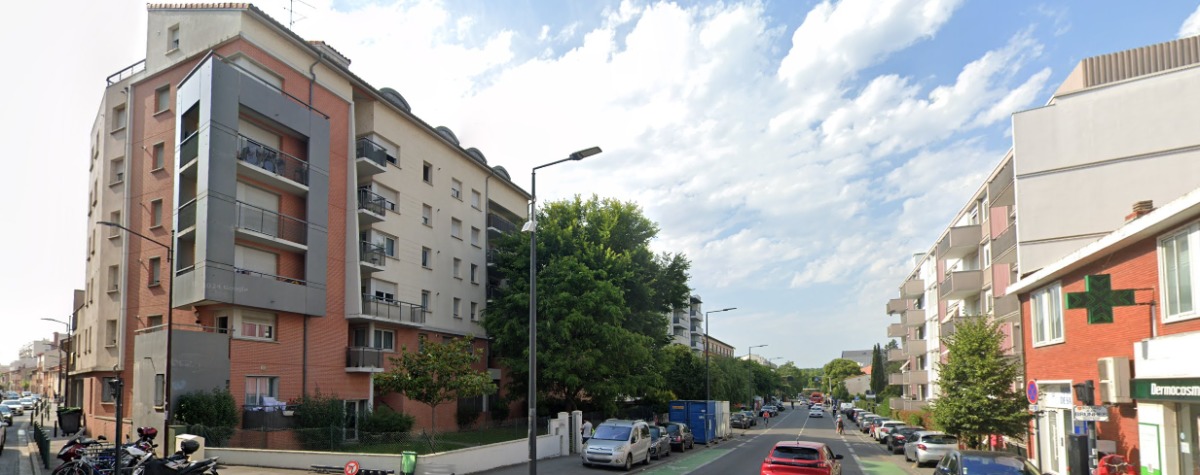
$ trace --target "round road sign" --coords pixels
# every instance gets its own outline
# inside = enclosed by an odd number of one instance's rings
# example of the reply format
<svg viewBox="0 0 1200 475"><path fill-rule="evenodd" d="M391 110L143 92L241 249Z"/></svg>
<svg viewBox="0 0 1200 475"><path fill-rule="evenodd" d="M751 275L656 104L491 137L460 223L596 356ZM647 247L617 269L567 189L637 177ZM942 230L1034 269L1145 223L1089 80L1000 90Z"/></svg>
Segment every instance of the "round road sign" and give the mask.
<svg viewBox="0 0 1200 475"><path fill-rule="evenodd" d="M356 475L360 469L360 465L357 461L351 460L345 464L344 471L344 475Z"/></svg>
<svg viewBox="0 0 1200 475"><path fill-rule="evenodd" d="M1030 381L1027 386L1026 394L1028 400L1030 404L1037 404L1038 400L1038 389L1036 381Z"/></svg>

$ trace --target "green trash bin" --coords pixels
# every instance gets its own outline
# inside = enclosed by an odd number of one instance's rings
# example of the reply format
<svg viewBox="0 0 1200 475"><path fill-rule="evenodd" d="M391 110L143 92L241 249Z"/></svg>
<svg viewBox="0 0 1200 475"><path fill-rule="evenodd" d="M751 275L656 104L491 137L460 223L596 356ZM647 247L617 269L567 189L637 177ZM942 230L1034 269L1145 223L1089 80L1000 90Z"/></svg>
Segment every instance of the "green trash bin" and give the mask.
<svg viewBox="0 0 1200 475"><path fill-rule="evenodd" d="M417 457L417 453L413 451L402 451L401 472L404 475L413 475L415 472L415 468Z"/></svg>

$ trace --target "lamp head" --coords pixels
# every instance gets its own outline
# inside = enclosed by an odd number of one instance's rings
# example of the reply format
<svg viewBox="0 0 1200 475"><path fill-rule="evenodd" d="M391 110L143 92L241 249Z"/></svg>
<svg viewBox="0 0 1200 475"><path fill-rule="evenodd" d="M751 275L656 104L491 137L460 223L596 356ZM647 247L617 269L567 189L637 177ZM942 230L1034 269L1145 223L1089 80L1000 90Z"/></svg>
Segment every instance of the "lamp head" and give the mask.
<svg viewBox="0 0 1200 475"><path fill-rule="evenodd" d="M577 151L569 155L569 159L576 161L581 160L584 158L598 154L602 152L601 147L593 147L586 149Z"/></svg>
<svg viewBox="0 0 1200 475"><path fill-rule="evenodd" d="M108 226L118 226L118 224L113 222L107 221L97 221L96 224Z"/></svg>

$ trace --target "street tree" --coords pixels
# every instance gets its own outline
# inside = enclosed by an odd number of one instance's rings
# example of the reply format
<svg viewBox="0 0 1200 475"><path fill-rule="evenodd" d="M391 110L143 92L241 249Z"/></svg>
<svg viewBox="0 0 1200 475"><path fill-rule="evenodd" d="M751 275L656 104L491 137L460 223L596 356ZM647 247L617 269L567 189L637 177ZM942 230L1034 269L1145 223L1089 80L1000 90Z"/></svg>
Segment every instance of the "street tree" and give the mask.
<svg viewBox="0 0 1200 475"><path fill-rule="evenodd" d="M624 397L639 398L668 389L666 380L656 366L669 339L667 313L688 304L688 260L680 254L654 254L648 245L658 232L658 226L644 216L636 204L594 197L585 201L578 196L573 199L548 203L537 213L537 334L539 398L572 411L585 401L608 408ZM511 373L510 395L527 392L529 332L529 233L512 233L495 238L494 271L504 283L489 304L482 326L493 339L493 353Z"/></svg>
<svg viewBox="0 0 1200 475"><path fill-rule="evenodd" d="M824 377L822 387L827 388L834 388L843 383L848 378L853 376L862 375L862 370L858 363L852 360L841 358L836 358L828 363L823 367Z"/></svg>
<svg viewBox="0 0 1200 475"><path fill-rule="evenodd" d="M887 387L887 377L888 373L882 349L878 343L873 347L872 362L872 372L870 378L870 388L873 394L879 395L883 393Z"/></svg>
<svg viewBox="0 0 1200 475"><path fill-rule="evenodd" d="M693 400L703 399L705 392L705 379L696 377L705 373L704 362L702 357L696 355L689 347L682 345L668 345L663 351L665 357L660 359L666 388L674 394L675 398ZM713 378L714 383L722 380L725 376L720 373L720 365L714 365L718 359L724 359L724 357L710 357L710 374ZM713 391L715 397L717 392Z"/></svg>
<svg viewBox="0 0 1200 475"><path fill-rule="evenodd" d="M954 333L942 341L948 350L947 363L938 363L942 394L932 405L933 420L947 432L956 434L972 448L978 448L989 434L1021 437L1025 435L1030 417L1023 392L1018 389L1018 379L1022 372L1021 366L1013 359L1003 354L1001 347L1004 338L997 325L982 318L970 318L955 326Z"/></svg>
<svg viewBox="0 0 1200 475"><path fill-rule="evenodd" d="M462 398L468 398L495 393L497 388L486 371L473 369L472 365L482 359L483 349L472 349L470 337L456 339L443 343L430 341L423 335L419 337L420 347L414 352L403 346L400 357L389 357L391 369L373 376L377 390L385 394L392 392L401 393L411 399L430 406L432 426L436 430L436 406Z"/></svg>

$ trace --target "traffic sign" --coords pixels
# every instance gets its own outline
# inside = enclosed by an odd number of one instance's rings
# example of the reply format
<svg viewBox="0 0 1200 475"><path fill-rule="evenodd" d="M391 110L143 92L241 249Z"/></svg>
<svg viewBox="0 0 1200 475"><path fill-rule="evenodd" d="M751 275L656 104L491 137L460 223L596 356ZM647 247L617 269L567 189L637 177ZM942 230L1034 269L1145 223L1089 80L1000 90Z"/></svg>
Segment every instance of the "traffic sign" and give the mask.
<svg viewBox="0 0 1200 475"><path fill-rule="evenodd" d="M1028 410L1031 412L1035 412L1035 413L1039 411L1039 406L1036 404L1032 404L1028 406Z"/></svg>
<svg viewBox="0 0 1200 475"><path fill-rule="evenodd" d="M1076 421L1082 421L1086 422L1091 421L1105 422L1109 420L1108 408L1104 406L1074 406L1072 417Z"/></svg>
<svg viewBox="0 0 1200 475"><path fill-rule="evenodd" d="M360 466L357 461L351 460L346 463L344 469L344 475L355 475L359 472Z"/></svg>
<svg viewBox="0 0 1200 475"><path fill-rule="evenodd" d="M1038 401L1038 389L1036 381L1030 381L1027 386L1026 394L1028 400L1030 404L1036 404Z"/></svg>

